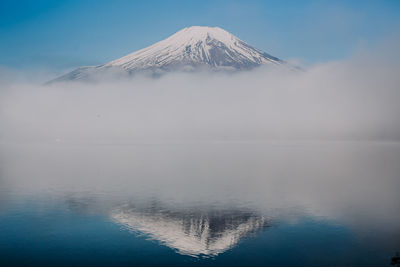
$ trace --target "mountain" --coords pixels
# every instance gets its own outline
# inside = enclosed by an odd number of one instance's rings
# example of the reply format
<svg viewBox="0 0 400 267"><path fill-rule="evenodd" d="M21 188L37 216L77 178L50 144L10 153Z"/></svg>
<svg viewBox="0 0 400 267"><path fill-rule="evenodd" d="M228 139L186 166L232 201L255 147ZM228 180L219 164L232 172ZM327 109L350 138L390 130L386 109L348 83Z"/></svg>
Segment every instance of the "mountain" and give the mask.
<svg viewBox="0 0 400 267"><path fill-rule="evenodd" d="M181 30L167 38L150 46L127 55L123 57L102 65L85 67L81 67L52 81L85 80L90 80L103 77L114 76L125 76L140 73L145 73L153 75L160 75L167 72L174 71L193 71L200 70L223 71L230 71L249 70L262 65L271 65L275 66L286 65L285 62L279 59L253 47L226 31L218 27L214 27L192 26Z"/></svg>

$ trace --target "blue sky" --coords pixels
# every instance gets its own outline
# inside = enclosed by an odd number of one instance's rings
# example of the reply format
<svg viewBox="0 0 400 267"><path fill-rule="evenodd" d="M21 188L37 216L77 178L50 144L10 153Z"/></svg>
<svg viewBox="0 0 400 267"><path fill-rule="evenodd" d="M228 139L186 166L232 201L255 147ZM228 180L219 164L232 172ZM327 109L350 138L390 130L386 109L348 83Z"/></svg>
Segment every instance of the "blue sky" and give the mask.
<svg viewBox="0 0 400 267"><path fill-rule="evenodd" d="M221 0L183 1L138 1L119 0L109 1L61 0L57 1L49 0L0 0L0 65L15 68L49 68L61 70L83 65L101 64L147 46L168 36L185 27L195 25L220 26L252 45L282 59L299 59L306 64L345 58L361 47L377 43L400 30L400 0L354 1L305 1L267 1L226 1Z"/></svg>

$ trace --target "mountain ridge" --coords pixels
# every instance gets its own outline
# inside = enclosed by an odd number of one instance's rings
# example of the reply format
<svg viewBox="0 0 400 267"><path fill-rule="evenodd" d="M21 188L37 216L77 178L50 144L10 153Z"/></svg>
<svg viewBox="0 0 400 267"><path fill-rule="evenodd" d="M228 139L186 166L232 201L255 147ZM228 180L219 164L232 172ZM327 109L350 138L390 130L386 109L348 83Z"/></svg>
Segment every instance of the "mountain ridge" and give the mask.
<svg viewBox="0 0 400 267"><path fill-rule="evenodd" d="M90 80L103 77L112 76L120 77L133 75L139 73L146 73L154 76L173 71L195 71L199 70L222 71L235 71L250 70L262 65L281 66L287 65L284 61L267 53L253 47L232 34L218 27L196 26L191 26L183 29L165 39L145 48L141 49L117 59L101 65L95 66L80 67L50 82L59 81L82 80Z"/></svg>

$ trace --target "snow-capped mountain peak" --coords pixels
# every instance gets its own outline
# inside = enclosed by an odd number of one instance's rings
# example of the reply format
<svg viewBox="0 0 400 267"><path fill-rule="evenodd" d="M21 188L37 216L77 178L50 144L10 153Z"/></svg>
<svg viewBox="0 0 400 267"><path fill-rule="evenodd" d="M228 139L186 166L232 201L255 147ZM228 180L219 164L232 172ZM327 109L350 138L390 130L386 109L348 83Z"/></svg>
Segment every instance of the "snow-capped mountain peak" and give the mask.
<svg viewBox="0 0 400 267"><path fill-rule="evenodd" d="M181 30L166 39L159 42L153 45L130 54L106 64L103 66L118 66L128 70L139 68L145 68L143 69L158 67L162 68L169 67L180 67L183 65L190 65L194 67L201 65L207 65L214 68L222 67L237 69L247 69L261 64L270 63L279 63L280 60L250 46L235 36L224 30L218 27L214 27L192 26Z"/></svg>
<svg viewBox="0 0 400 267"><path fill-rule="evenodd" d="M284 65L283 61L251 46L225 30L218 27L194 26L182 29L169 37L152 45L102 65L90 67L82 67L56 79L55 81L76 80L90 80L94 77L101 77L116 73L124 75L130 75L143 72L158 75L167 72L179 70L180 71L192 71L203 69L214 71L229 71L248 70L266 64L277 66Z"/></svg>

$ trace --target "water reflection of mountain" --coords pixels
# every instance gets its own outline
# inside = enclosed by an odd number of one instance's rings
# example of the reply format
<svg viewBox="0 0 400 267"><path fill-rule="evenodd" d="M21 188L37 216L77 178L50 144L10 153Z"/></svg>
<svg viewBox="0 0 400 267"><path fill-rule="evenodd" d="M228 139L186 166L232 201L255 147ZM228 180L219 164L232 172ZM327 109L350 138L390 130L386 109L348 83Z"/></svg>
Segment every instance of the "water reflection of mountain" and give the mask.
<svg viewBox="0 0 400 267"><path fill-rule="evenodd" d="M156 240L184 255L196 256L215 256L237 245L240 240L252 233L254 233L268 225L266 218L261 215L254 212L237 209L181 209L171 210L157 205L146 208L139 208L132 205L126 205L112 212L112 219L118 223L134 231L147 235L152 239Z"/></svg>

